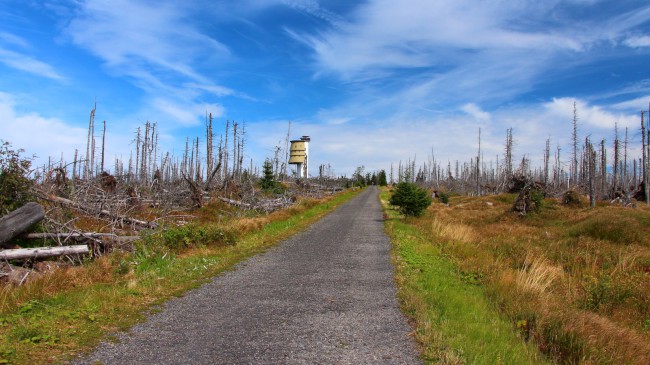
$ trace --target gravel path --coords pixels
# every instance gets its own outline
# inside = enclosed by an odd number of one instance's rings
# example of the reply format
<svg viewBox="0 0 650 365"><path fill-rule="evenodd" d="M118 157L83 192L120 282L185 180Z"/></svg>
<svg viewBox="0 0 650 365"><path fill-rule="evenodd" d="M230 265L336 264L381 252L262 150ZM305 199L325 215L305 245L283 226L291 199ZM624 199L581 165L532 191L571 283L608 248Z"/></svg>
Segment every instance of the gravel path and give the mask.
<svg viewBox="0 0 650 365"><path fill-rule="evenodd" d="M371 187L303 232L267 252L239 264L236 268L217 277L211 282L165 304L162 311L151 316L148 321L135 327L117 343L104 343L91 355L75 364L388 364L419 364L418 353L405 318L400 312L396 300L392 266L389 259L390 242L383 230L382 215L376 187Z"/></svg>

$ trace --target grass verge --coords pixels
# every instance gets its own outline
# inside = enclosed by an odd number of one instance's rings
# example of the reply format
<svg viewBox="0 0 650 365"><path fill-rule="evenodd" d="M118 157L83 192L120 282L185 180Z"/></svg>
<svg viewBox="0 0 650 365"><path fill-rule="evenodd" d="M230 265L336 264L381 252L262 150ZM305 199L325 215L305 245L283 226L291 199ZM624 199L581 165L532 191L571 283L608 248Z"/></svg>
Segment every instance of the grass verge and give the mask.
<svg viewBox="0 0 650 365"><path fill-rule="evenodd" d="M114 253L77 267L55 271L18 288L4 288L0 293L0 364L46 364L61 363L95 347L109 334L124 330L145 319L148 312L155 311L158 304L198 286L223 271L232 268L236 263L261 252L304 229L354 196L356 192L348 191L322 201L307 200L288 209L267 216L242 218L220 223L218 228L202 219L195 227L174 229L160 237L155 234L144 240L132 254Z"/></svg>
<svg viewBox="0 0 650 365"><path fill-rule="evenodd" d="M528 345L516 334L511 323L500 316L487 297L474 274L461 272L453 261L436 245L426 238L425 234L409 223L411 219L404 219L394 210L387 209L386 230L393 243L393 258L396 270L400 302L404 311L414 323L416 338L421 345L422 357L427 363L446 364L534 364L545 363L543 358L534 346ZM385 208L390 195L384 190L380 197Z"/></svg>

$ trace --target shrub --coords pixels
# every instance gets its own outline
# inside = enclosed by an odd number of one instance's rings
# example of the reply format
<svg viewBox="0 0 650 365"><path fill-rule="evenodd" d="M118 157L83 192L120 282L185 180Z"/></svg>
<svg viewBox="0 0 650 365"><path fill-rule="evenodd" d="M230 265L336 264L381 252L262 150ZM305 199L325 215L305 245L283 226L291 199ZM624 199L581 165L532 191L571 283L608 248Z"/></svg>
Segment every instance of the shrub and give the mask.
<svg viewBox="0 0 650 365"><path fill-rule="evenodd" d="M562 199L562 204L566 206L574 207L579 208L577 207L581 207L582 203L581 202L580 195L577 191L573 190L568 190L563 194Z"/></svg>
<svg viewBox="0 0 650 365"><path fill-rule="evenodd" d="M33 199L30 190L33 184L32 180L29 178L29 174L31 165L31 159L20 156L25 151L21 149L13 150L10 142L0 141L0 215L10 212L20 207Z"/></svg>
<svg viewBox="0 0 650 365"><path fill-rule="evenodd" d="M189 224L184 226L172 227L165 230L159 230L144 236L144 244L150 251L167 251L164 249L170 249L179 253L182 249L193 247L198 247L210 245L231 245L235 244L236 238L233 233L215 225L207 225L201 226L194 224Z"/></svg>
<svg viewBox="0 0 650 365"><path fill-rule="evenodd" d="M399 211L403 214L409 216L421 216L425 209L432 203L432 199L426 190L419 187L412 183L406 182L400 182L397 186L394 193L390 199L390 204L399 207Z"/></svg>
<svg viewBox="0 0 650 365"><path fill-rule="evenodd" d="M448 204L449 202L449 194L445 192L441 192L437 194L440 202L444 204Z"/></svg>
<svg viewBox="0 0 650 365"><path fill-rule="evenodd" d="M263 191L275 194L280 194L284 192L282 185L275 180L273 170L273 166L271 161L267 159L263 165L263 175L259 181L259 186Z"/></svg>

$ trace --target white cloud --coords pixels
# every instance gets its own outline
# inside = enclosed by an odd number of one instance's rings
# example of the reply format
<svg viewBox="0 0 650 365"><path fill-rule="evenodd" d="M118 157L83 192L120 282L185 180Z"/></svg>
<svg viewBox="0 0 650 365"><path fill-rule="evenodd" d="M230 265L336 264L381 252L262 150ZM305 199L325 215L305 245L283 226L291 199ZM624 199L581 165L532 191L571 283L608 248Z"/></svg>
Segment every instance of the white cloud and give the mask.
<svg viewBox="0 0 650 365"><path fill-rule="evenodd" d="M625 39L624 43L628 46L633 48L637 48L650 47L650 36L636 36Z"/></svg>
<svg viewBox="0 0 650 365"><path fill-rule="evenodd" d="M64 80L64 77L59 74L52 66L48 64L23 54L0 48L0 62L12 68L30 73L39 76L49 78L56 80Z"/></svg>
<svg viewBox="0 0 650 365"><path fill-rule="evenodd" d="M617 103L611 106L612 108L620 110L631 111L638 111L642 110L646 111L650 110L650 95L646 95L638 98Z"/></svg>
<svg viewBox="0 0 650 365"><path fill-rule="evenodd" d="M491 120L491 114L480 109L477 105L472 103L469 103L464 105L461 109L476 120L480 122L487 122Z"/></svg>
<svg viewBox="0 0 650 365"><path fill-rule="evenodd" d="M28 42L24 39L23 38L10 33L4 32L0 32L0 42L20 47L21 48L30 48L30 46Z"/></svg>
<svg viewBox="0 0 650 365"><path fill-rule="evenodd" d="M157 68L174 72L194 80L204 80L193 68L192 63L203 57L227 57L229 52L223 44L203 34L193 27L189 21L190 11L181 3L165 1L161 2L153 2L118 0L89 0L82 3L79 16L72 20L67 30L74 43L88 49L106 62L108 66L117 71L124 65L137 69Z"/></svg>
<svg viewBox="0 0 650 365"><path fill-rule="evenodd" d="M293 8L304 12L317 18L324 20L333 25L337 26L343 23L344 21L341 17L336 14L329 11L321 7L316 0L283 0L282 3L289 6Z"/></svg>
<svg viewBox="0 0 650 365"><path fill-rule="evenodd" d="M155 98L151 103L156 112L151 114L159 116L158 120L164 122L170 120L176 121L185 127L201 125L200 124L204 121L206 113L212 113L214 119L223 115L224 109L221 105L202 103L182 103L172 100L160 98Z"/></svg>
<svg viewBox="0 0 650 365"><path fill-rule="evenodd" d="M601 106L595 105L590 105L586 102L581 100L576 100L577 115L579 124L587 127L613 131L615 124L618 124L619 127L631 127L635 126L635 119L632 115L620 113L616 114L605 109ZM561 119L569 123L573 120L573 104L575 99L567 98L554 98L551 102L545 103L544 106L548 116Z"/></svg>
<svg viewBox="0 0 650 365"><path fill-rule="evenodd" d="M17 47L23 50L30 50L31 46L26 40L21 37L5 32L0 32L0 62L12 68L30 73L39 76L61 81L65 78L57 72L54 67L27 54L9 49L10 47Z"/></svg>
<svg viewBox="0 0 650 365"><path fill-rule="evenodd" d="M35 113L20 113L15 110L15 98L11 95L0 91L0 113L3 119L0 125L0 135L2 139L11 143L16 148L21 148L25 150L25 155L30 156L34 154L38 157L36 163L42 164L47 162L48 157L52 157L54 161L58 161L63 153L65 159L71 161L74 154L74 149L85 150L85 143L87 134L86 130L68 124L59 119L44 117Z"/></svg>
<svg viewBox="0 0 650 365"><path fill-rule="evenodd" d="M539 17L539 12L549 11L545 6L526 2L477 2L465 0L450 2L438 2L373 0L359 7L353 22L347 23L336 30L319 35L299 35L294 32L293 36L311 46L316 52L319 64L323 68L347 77L372 70L410 67L445 67L451 60L460 61L480 57L483 50L525 50L529 52L542 53L555 50L580 50L583 46L572 35L549 32L539 25L522 30L516 24L522 20L530 22Z"/></svg>

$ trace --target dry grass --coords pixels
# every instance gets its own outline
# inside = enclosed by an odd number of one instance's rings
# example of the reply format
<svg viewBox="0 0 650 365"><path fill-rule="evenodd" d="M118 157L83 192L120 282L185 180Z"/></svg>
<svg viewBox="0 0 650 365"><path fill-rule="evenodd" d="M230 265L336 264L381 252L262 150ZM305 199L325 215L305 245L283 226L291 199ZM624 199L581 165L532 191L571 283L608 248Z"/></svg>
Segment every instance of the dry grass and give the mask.
<svg viewBox="0 0 650 365"><path fill-rule="evenodd" d="M544 256L539 256L535 257L533 254L528 254L526 258L524 264L526 266L517 272L517 276L516 283L522 290L526 290L534 292L538 294L545 294L556 279L563 277L563 270L560 268L551 264Z"/></svg>
<svg viewBox="0 0 650 365"><path fill-rule="evenodd" d="M510 213L513 197L509 195L476 198L453 197L449 205L434 204L423 218L411 221L447 254L453 257L463 272L477 273L493 301L521 332L523 337L536 342L543 351L558 363L649 364L650 349L650 209L644 206L634 209L602 205L594 209L565 207L554 200L547 199L541 212L522 219Z"/></svg>

